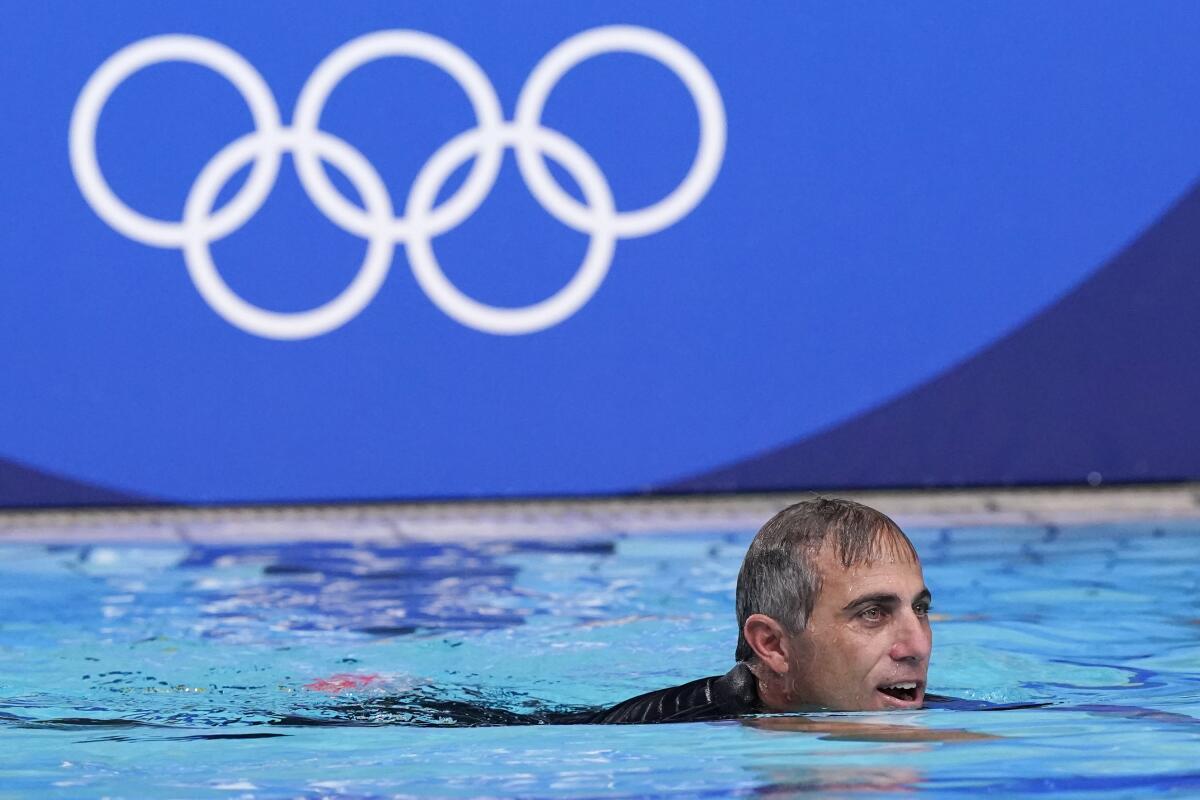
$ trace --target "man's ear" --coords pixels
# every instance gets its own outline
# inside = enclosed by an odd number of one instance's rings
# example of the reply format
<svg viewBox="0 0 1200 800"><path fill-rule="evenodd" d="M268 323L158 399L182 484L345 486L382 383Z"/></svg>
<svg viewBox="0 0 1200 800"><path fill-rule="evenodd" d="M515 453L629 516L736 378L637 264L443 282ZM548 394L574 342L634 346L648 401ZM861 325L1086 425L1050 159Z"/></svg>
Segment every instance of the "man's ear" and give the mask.
<svg viewBox="0 0 1200 800"><path fill-rule="evenodd" d="M743 636L762 664L774 673L783 674L789 670L790 656L789 642L784 627L773 618L763 614L752 614L746 620L743 627Z"/></svg>

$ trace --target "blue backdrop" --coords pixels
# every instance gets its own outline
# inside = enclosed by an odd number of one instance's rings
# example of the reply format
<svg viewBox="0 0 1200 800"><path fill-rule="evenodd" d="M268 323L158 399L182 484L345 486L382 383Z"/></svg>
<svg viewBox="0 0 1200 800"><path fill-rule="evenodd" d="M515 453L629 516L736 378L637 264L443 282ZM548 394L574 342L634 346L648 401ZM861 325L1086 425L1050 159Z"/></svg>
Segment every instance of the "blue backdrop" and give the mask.
<svg viewBox="0 0 1200 800"><path fill-rule="evenodd" d="M4 4L0 295L0 504L307 501L849 487L1200 479L1200 321L1200 195L1200 7L1192 3L751 4L605 2ZM327 178L300 178L301 160L325 159ZM532 171L547 162L559 196Z"/></svg>

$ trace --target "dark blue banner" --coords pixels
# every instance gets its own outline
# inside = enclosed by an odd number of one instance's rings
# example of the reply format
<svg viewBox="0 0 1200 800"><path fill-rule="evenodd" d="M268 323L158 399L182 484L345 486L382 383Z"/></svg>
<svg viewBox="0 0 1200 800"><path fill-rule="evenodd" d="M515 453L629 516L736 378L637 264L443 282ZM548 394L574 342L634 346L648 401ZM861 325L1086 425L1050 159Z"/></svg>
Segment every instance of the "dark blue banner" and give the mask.
<svg viewBox="0 0 1200 800"><path fill-rule="evenodd" d="M115 5L5 3L1 210L0 337L6 357L0 379L0 505L273 502L1200 479L1194 399L1200 395L1200 209L1200 7L1187 3L804 4L784 3L126 3Z"/></svg>

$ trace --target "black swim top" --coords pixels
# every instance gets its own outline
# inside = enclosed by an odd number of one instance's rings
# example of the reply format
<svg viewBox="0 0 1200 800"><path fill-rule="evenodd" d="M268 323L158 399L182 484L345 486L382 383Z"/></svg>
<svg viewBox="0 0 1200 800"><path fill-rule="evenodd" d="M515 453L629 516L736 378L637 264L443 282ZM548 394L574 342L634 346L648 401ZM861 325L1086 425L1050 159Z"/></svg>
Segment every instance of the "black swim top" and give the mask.
<svg viewBox="0 0 1200 800"><path fill-rule="evenodd" d="M569 715L555 721L582 724L629 724L703 721L732 718L762 711L755 678L746 663L739 663L725 675L708 677L677 686L643 694L624 701L605 710Z"/></svg>
<svg viewBox="0 0 1200 800"><path fill-rule="evenodd" d="M402 694L357 700L353 702L318 706L316 716L298 711L281 715L269 714L267 724L295 726L362 725L398 724L425 727L459 727L580 724L635 724L712 721L765 713L757 688L756 678L745 663L738 663L727 673L639 695L607 708L545 708L517 711L488 702L446 697L434 686L417 687ZM965 700L926 694L926 707L939 707L957 710L1004 710L1041 707L1048 703L1019 703L1000 705L985 701Z"/></svg>

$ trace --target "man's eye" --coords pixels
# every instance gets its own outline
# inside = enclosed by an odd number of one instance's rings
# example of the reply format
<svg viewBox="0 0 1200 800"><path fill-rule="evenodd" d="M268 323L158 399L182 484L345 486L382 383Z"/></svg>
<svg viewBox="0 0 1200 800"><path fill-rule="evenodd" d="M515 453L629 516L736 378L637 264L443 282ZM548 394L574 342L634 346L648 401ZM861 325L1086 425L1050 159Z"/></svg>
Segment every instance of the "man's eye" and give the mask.
<svg viewBox="0 0 1200 800"><path fill-rule="evenodd" d="M923 602L914 605L914 612L921 617L927 616L930 610L930 604Z"/></svg>
<svg viewBox="0 0 1200 800"><path fill-rule="evenodd" d="M877 607L870 607L862 611L859 616L867 622L877 622L882 620L883 616L882 608Z"/></svg>

